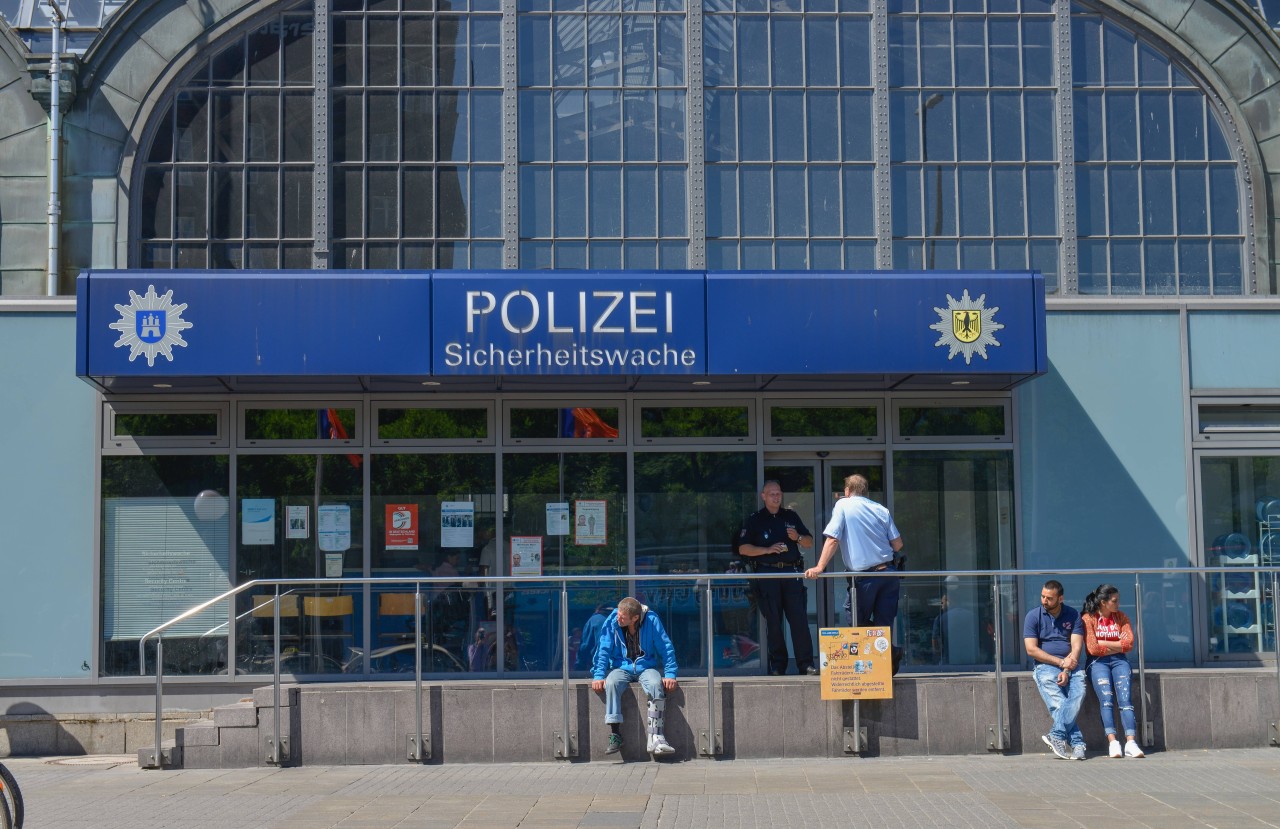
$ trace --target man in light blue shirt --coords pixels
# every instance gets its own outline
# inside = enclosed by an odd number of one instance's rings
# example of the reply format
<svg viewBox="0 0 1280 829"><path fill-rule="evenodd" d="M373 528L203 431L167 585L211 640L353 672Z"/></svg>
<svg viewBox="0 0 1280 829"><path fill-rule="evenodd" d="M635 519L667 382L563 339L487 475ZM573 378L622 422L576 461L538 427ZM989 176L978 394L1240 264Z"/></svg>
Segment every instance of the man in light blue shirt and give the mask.
<svg viewBox="0 0 1280 829"><path fill-rule="evenodd" d="M806 578L815 579L823 572L837 549L841 549L846 567L854 573L896 571L895 554L903 549L902 537L887 508L867 498L868 482L862 475L854 474L845 479L845 497L836 503L830 521L824 530L825 541L817 566L806 570ZM857 626L892 626L897 615L901 578L856 576L845 606L846 625L854 625L851 603L855 591L857 598Z"/></svg>

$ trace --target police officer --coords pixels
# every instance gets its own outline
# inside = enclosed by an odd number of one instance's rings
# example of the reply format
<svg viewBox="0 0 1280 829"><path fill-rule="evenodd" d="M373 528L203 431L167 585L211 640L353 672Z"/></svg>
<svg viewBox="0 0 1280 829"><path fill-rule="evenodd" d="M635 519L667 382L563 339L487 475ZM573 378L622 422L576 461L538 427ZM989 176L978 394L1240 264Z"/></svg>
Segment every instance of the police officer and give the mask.
<svg viewBox="0 0 1280 829"><path fill-rule="evenodd" d="M758 573L802 573L804 569L802 549L813 547L813 538L796 511L782 508L783 494L778 480L766 480L760 494L764 507L745 519L734 544L734 552L749 559ZM802 578L789 579L763 579L753 581L761 612L765 619L769 675L780 675L786 672L788 657L782 625L784 616L790 628L798 673L814 675L819 673L814 664L814 654L807 614L807 592Z"/></svg>

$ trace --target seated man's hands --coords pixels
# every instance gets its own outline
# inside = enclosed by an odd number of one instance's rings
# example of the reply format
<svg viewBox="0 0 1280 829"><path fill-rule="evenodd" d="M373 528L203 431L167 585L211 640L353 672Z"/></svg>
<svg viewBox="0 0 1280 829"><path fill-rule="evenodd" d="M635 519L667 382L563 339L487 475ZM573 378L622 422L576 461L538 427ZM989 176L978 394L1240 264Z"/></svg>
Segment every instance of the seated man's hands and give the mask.
<svg viewBox="0 0 1280 829"><path fill-rule="evenodd" d="M677 687L678 683L675 678L662 678L662 686L666 692L673 692Z"/></svg>
<svg viewBox="0 0 1280 829"><path fill-rule="evenodd" d="M592 680L591 687L594 692L602 692L605 687L605 681L601 679Z"/></svg>

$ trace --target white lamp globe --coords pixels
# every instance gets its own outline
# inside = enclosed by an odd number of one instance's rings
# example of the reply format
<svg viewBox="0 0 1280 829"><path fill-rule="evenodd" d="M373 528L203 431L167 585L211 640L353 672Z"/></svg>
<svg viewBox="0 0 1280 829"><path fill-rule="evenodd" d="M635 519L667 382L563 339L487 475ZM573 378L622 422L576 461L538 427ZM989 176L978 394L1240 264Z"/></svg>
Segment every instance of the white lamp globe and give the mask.
<svg viewBox="0 0 1280 829"><path fill-rule="evenodd" d="M226 497L212 489L206 489L196 496L194 502L194 512L199 519L207 521L215 521L224 518L228 511L228 502Z"/></svg>

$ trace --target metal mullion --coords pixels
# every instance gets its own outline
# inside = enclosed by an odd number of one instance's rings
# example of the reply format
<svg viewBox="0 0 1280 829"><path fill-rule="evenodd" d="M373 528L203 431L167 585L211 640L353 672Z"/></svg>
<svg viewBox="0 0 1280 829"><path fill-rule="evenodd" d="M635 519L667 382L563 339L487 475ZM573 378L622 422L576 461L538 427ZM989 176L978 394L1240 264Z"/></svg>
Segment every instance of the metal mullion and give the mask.
<svg viewBox="0 0 1280 829"><path fill-rule="evenodd" d="M1142 295L1146 295L1147 278L1146 257L1146 247L1143 241L1146 237L1145 211L1141 207L1146 204L1145 198L1144 155L1141 138L1141 132L1139 128L1138 140L1139 142L1138 159L1135 163L1137 170L1137 186L1139 210L1138 215L1138 222L1139 226L1137 237L1139 256L1139 290ZM1137 118L1141 120L1140 111Z"/></svg>
<svg viewBox="0 0 1280 829"><path fill-rule="evenodd" d="M1058 266L1060 292L1065 295L1079 294L1079 278L1077 200L1074 131L1074 83L1073 76L1071 3L1066 0L1057 0L1054 9L1053 42L1056 67L1056 88L1055 107L1057 140L1061 214L1059 220L1060 245Z"/></svg>
<svg viewBox="0 0 1280 829"><path fill-rule="evenodd" d="M878 268L891 268L893 264L892 235L892 185L890 164L888 44L888 21L887 0L872 0L872 34L871 39L873 75L873 133L875 140L873 149L875 201L876 263Z"/></svg>
<svg viewBox="0 0 1280 829"><path fill-rule="evenodd" d="M313 139L312 144L313 187L312 196L313 228L312 267L319 270L328 269L330 262L329 194L330 186L329 172L330 164L329 136L331 125L329 106L330 100L330 72L329 57L331 48L329 0L316 0L314 4L313 23L313 80L314 88L312 112Z"/></svg>
<svg viewBox="0 0 1280 829"><path fill-rule="evenodd" d="M704 32L702 3L698 0L686 0L685 27L685 87L686 125L685 150L687 210L686 214L687 264L692 270L706 267L705 115Z"/></svg>
<svg viewBox="0 0 1280 829"><path fill-rule="evenodd" d="M503 268L512 269L519 267L519 140L518 136L519 122L518 95L517 0L501 0L501 46L503 67L502 82L502 198ZM552 99L552 146L554 155L554 93ZM499 632L499 642L503 641Z"/></svg>

